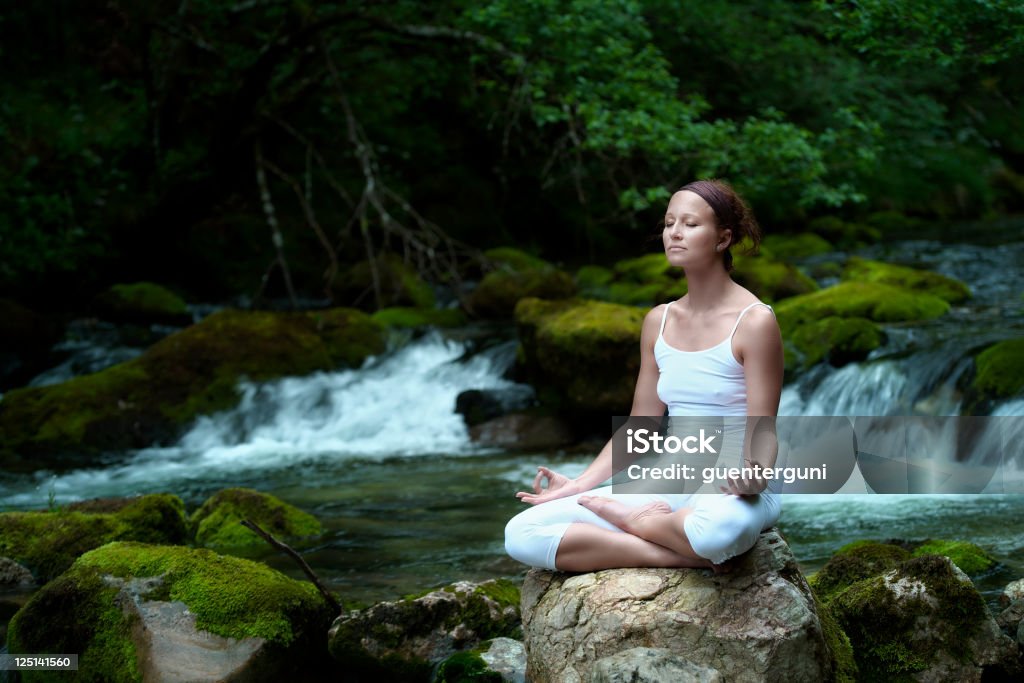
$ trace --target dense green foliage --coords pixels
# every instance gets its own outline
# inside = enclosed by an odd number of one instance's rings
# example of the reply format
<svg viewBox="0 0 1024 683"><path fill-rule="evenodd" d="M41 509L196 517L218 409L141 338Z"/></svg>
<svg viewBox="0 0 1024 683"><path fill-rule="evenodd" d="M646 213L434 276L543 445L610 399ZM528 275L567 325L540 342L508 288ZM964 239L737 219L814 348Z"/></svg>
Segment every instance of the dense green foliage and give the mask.
<svg viewBox="0 0 1024 683"><path fill-rule="evenodd" d="M85 298L116 282L154 280L198 296L296 293L343 299L337 282L352 264L390 251L434 283L472 273L477 248L513 243L574 264L638 254L671 189L697 175L731 178L775 232L797 230L817 215L838 211L852 217L881 209L942 216L974 216L1024 207L1024 129L1019 111L1024 87L1024 9L1009 0L933 0L917 3L752 0L679 3L662 0L495 0L422 3L401 0L338 2L71 2L23 3L0 10L0 134L8 143L0 154L0 292L27 300Z"/></svg>

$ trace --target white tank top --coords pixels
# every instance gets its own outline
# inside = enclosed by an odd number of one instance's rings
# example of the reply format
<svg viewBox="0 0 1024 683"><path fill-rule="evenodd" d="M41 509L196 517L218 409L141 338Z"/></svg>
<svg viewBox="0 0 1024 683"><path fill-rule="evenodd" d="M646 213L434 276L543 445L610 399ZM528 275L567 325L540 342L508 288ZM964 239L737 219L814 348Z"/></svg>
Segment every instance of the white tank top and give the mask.
<svg viewBox="0 0 1024 683"><path fill-rule="evenodd" d="M743 367L736 359L732 352L731 341L742 318L752 307L760 305L772 310L767 304L756 302L744 308L740 313L728 337L711 348L690 352L677 349L671 346L664 340L663 333L670 303L665 308L654 352L660 375L657 386L657 393L662 402L666 404L670 416L745 416L747 408L746 386Z"/></svg>

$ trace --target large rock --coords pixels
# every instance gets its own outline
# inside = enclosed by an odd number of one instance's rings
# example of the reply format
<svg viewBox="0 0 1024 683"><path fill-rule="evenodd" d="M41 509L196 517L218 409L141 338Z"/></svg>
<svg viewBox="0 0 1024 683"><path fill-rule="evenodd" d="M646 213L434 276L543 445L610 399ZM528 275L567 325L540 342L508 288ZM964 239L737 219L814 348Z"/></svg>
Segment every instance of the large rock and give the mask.
<svg viewBox="0 0 1024 683"><path fill-rule="evenodd" d="M749 257L738 254L734 258L734 271L732 276L735 281L749 289L761 299L769 303L818 290L816 283L790 263L775 260L765 255Z"/></svg>
<svg viewBox="0 0 1024 683"><path fill-rule="evenodd" d="M646 311L640 308L597 301L581 300L550 301L528 298L518 302L515 313L518 332L523 351L522 360L527 376L538 390L541 401L551 407L562 407L570 412L627 415L632 401L640 359L639 343L641 330Z"/></svg>
<svg viewBox="0 0 1024 683"><path fill-rule="evenodd" d="M487 250L484 254L494 268L486 274L470 295L466 303L469 311L474 316L488 318L510 318L518 301L527 297L537 297L547 299L560 299L573 296L576 292L576 285L570 276L546 261L510 247Z"/></svg>
<svg viewBox="0 0 1024 683"><path fill-rule="evenodd" d="M63 465L67 456L116 449L139 448L175 438L196 416L232 407L238 400L237 384L244 378L257 381L357 365L370 355L384 351L384 329L363 313L350 309L332 309L301 313L244 312L226 309L158 342L139 357L104 370L52 386L19 389L6 394L0 402L0 432L6 437L0 448L0 462L8 469L35 470L42 465L35 456L54 456Z"/></svg>
<svg viewBox="0 0 1024 683"><path fill-rule="evenodd" d="M970 396L964 400L970 403L985 401L986 402L1013 397L1024 393L1024 337L999 342L990 346L975 357L976 373L969 389Z"/></svg>
<svg viewBox="0 0 1024 683"><path fill-rule="evenodd" d="M519 592L515 585L505 579L479 583L459 582L414 599L378 603L366 609L344 613L335 619L328 636L330 653L343 667L344 673L359 680L429 681L434 667L458 651L473 649L489 638L518 635L519 626Z"/></svg>
<svg viewBox="0 0 1024 683"><path fill-rule="evenodd" d="M41 589L12 619L8 635L9 648L15 652L79 653L79 676L86 680L119 681L254 681L301 680L327 663L322 635L330 620L330 609L311 584L295 581L261 564L238 558L215 555L212 551L128 543L113 543L85 554L68 571Z"/></svg>
<svg viewBox="0 0 1024 683"><path fill-rule="evenodd" d="M964 570L981 574L995 563L981 548L967 542L934 540L922 542L892 541L860 541L843 546L814 577L812 585L827 610L832 613L851 642L859 672L865 680L887 680L898 679L928 681L963 680L981 681L984 675L996 680L1019 673L1014 643L1003 634Z"/></svg>
<svg viewBox="0 0 1024 683"><path fill-rule="evenodd" d="M399 306L432 309L436 300L432 287L421 278L415 267L396 254L381 252L372 264L364 260L353 265L334 281L331 292L333 301L367 310L375 310L379 307L390 307ZM380 302L374 292L375 277L379 290Z"/></svg>
<svg viewBox="0 0 1024 683"><path fill-rule="evenodd" d="M597 660L592 670L591 683L633 683L639 681L646 683L724 683L724 679L717 670L696 664L670 650L658 648L637 647Z"/></svg>
<svg viewBox="0 0 1024 683"><path fill-rule="evenodd" d="M969 287L960 281L931 271L854 257L847 262L842 274L842 280L858 282L874 282L897 286L905 290L935 296L952 304L960 303L972 296Z"/></svg>
<svg viewBox="0 0 1024 683"><path fill-rule="evenodd" d="M737 559L731 573L717 576L703 570L671 569L616 569L576 575L532 569L525 579L522 596L524 642L528 655L527 677L535 683L591 681L598 660L638 647L658 648L680 659L666 662L666 666L683 667L681 659L718 672L725 681L812 681L832 679L836 671L835 645L826 642L812 593L785 541L773 530L762 534L753 550Z"/></svg>
<svg viewBox="0 0 1024 683"><path fill-rule="evenodd" d="M266 547L266 541L254 532L240 523L244 520L249 519L279 540L316 536L323 532L321 524L315 517L271 495L246 488L234 488L218 491L191 515L190 524L194 531L196 543L205 547L227 549L239 549L249 547Z"/></svg>
<svg viewBox="0 0 1024 683"><path fill-rule="evenodd" d="M431 683L525 683L526 656L523 644L519 641L505 637L499 637L483 643L473 650L457 652L442 662L438 667Z"/></svg>
<svg viewBox="0 0 1024 683"><path fill-rule="evenodd" d="M1004 589L1000 597L1000 601L1004 604L1008 604L1020 600L1024 600L1024 578L1009 583Z"/></svg>
<svg viewBox="0 0 1024 683"><path fill-rule="evenodd" d="M189 541L183 502L176 496L168 494L152 494L135 498L105 499L84 502L48 512L10 512L0 514L0 554L14 560L28 568L39 583L45 583L67 570L81 554L113 541L136 541L149 543L182 544Z"/></svg>

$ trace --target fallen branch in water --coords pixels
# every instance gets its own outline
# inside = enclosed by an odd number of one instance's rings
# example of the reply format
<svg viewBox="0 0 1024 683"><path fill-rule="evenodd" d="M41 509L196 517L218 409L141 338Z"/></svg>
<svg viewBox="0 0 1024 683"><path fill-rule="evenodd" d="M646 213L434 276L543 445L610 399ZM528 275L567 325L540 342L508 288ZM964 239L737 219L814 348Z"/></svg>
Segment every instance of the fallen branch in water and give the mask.
<svg viewBox="0 0 1024 683"><path fill-rule="evenodd" d="M262 537L272 546L284 552L289 555L296 561L307 576L316 587L327 602L336 612L340 613L343 610L340 604L333 595L329 592L306 562L297 552L287 545L279 541L250 520L247 519L240 522L242 525L250 529Z"/></svg>

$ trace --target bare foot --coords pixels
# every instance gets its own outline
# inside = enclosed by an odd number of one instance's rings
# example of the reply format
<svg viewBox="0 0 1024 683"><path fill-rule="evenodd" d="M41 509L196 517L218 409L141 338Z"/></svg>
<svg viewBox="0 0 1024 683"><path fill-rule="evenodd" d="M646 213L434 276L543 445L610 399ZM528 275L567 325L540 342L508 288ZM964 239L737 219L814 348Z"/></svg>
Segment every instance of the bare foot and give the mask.
<svg viewBox="0 0 1024 683"><path fill-rule="evenodd" d="M638 507L631 507L612 499L598 496L582 496L577 500L580 504L612 524L629 533L640 536L641 528L653 517L669 514L673 511L666 502L654 502Z"/></svg>

